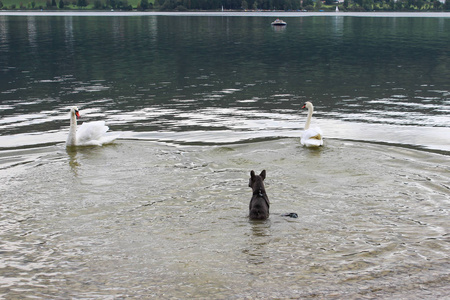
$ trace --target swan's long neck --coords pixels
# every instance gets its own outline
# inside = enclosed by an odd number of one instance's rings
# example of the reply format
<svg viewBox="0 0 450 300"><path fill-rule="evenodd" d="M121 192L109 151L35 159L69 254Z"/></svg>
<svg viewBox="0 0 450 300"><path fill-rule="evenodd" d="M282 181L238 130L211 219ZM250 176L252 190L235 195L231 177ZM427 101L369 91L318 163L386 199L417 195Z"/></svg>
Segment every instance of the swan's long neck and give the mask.
<svg viewBox="0 0 450 300"><path fill-rule="evenodd" d="M310 125L313 112L313 107L309 108L308 106L308 113L307 118L304 129L305 130L309 129Z"/></svg>
<svg viewBox="0 0 450 300"><path fill-rule="evenodd" d="M72 146L76 145L76 138L77 124L77 120L75 115L72 111L71 113L70 118L70 126L68 138L66 143L68 147L69 146Z"/></svg>

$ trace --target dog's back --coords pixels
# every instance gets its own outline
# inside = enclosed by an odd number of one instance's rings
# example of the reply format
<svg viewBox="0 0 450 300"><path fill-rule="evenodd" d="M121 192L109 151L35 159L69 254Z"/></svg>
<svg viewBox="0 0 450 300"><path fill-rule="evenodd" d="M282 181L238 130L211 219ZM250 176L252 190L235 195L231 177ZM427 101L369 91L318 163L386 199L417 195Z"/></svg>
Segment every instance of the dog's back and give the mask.
<svg viewBox="0 0 450 300"><path fill-rule="evenodd" d="M253 196L250 202L249 211L249 217L252 219L259 220L263 220L268 218L269 216L269 201L267 195L261 197L258 195L253 195Z"/></svg>
<svg viewBox="0 0 450 300"><path fill-rule="evenodd" d="M263 182L265 178L266 174L265 170L262 171L260 175L255 175L253 169L250 174L251 176L249 183L249 187L251 187L253 191L253 195L249 205L249 218L257 220L263 220L269 218L269 210L270 204L269 199L265 191L265 188Z"/></svg>

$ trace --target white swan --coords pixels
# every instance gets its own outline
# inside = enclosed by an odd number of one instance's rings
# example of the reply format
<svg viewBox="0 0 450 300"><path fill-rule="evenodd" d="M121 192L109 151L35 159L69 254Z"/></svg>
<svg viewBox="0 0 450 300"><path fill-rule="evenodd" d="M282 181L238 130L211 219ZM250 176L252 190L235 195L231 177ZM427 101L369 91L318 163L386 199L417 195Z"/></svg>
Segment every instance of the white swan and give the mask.
<svg viewBox="0 0 450 300"><path fill-rule="evenodd" d="M79 146L101 146L101 145L113 142L115 139L119 137L119 134L107 133L109 127L105 125L104 121L85 122L77 129L77 121L80 117L80 115L77 107L72 107L70 111L70 125L69 134L66 143L66 147Z"/></svg>
<svg viewBox="0 0 450 300"><path fill-rule="evenodd" d="M307 101L302 108L302 109L306 107L308 110L308 114L306 123L304 129L304 131L301 136L301 141L300 139L301 144L307 147L318 147L323 145L323 141L322 136L323 134L321 129L317 127L313 128L309 128L313 112L313 106L311 102Z"/></svg>

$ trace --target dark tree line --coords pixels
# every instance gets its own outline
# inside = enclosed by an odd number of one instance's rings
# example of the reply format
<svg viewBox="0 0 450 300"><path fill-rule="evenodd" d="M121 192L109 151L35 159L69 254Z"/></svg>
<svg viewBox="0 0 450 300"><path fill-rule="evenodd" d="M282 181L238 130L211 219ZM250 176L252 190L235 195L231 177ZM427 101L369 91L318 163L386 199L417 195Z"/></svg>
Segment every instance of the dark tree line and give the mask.
<svg viewBox="0 0 450 300"><path fill-rule="evenodd" d="M219 10L223 8L229 10L239 10L243 9L260 10L293 10L308 9L306 10L320 9L322 4L329 5L337 5L336 0L326 0L322 1L318 0L154 0L154 7L163 10ZM341 7L347 10L358 10L362 11L385 10L450 10L450 0L444 4L437 0L346 0Z"/></svg>
<svg viewBox="0 0 450 300"><path fill-rule="evenodd" d="M301 8L301 0L155 0L155 5L161 7L161 9L175 9L184 7L185 9L212 10L218 10L222 8L229 10L250 9L277 10L293 10Z"/></svg>
<svg viewBox="0 0 450 300"><path fill-rule="evenodd" d="M169 11L174 10L180 11L191 10L219 10L223 9L228 10L278 10L293 11L305 9L309 11L324 9L334 9L334 5L339 5L341 10L354 11L375 11L379 10L388 11L450 11L450 0L442 3L438 0L344 0L344 3L337 4L336 0L153 0L141 0L135 8L125 0L47 0L47 8L55 9L56 8L64 9L70 5L76 6L80 8L86 7L91 3L95 9L146 10L152 9ZM32 1L28 8L35 8L35 1ZM16 10L16 5L14 4L8 8ZM5 8L0 0L0 8ZM21 2L20 9L24 8Z"/></svg>

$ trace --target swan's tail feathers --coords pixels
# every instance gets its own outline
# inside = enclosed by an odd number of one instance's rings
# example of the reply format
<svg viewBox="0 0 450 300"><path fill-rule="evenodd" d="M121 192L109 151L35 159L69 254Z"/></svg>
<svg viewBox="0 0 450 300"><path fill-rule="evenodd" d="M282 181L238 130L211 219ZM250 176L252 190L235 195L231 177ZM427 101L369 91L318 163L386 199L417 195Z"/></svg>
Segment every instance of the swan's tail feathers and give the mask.
<svg viewBox="0 0 450 300"><path fill-rule="evenodd" d="M112 133L107 133L103 136L101 140L102 144L108 144L113 143L116 139L120 137L120 134L118 133L114 133L110 132Z"/></svg>
<svg viewBox="0 0 450 300"><path fill-rule="evenodd" d="M311 139L304 141L303 140L301 141L302 145L306 146L307 147L319 147L323 145L323 140Z"/></svg>
<svg viewBox="0 0 450 300"><path fill-rule="evenodd" d="M301 144L307 147L319 147L323 145L322 132L319 128L313 128L305 131L303 133L301 137Z"/></svg>

